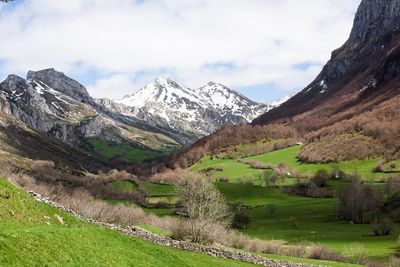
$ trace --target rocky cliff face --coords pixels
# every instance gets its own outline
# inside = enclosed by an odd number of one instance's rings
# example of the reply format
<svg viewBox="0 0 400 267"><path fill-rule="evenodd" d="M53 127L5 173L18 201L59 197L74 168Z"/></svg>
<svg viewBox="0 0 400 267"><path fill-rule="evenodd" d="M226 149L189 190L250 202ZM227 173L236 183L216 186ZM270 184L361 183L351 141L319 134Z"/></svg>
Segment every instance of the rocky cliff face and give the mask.
<svg viewBox="0 0 400 267"><path fill-rule="evenodd" d="M355 50L360 47L368 43L374 43L387 34L399 30L400 20L400 0L364 0L360 5L354 20L354 25L348 41L346 42L345 47Z"/></svg>
<svg viewBox="0 0 400 267"><path fill-rule="evenodd" d="M76 81L68 77L61 72L59 72L52 68L39 71L29 71L27 75L27 80L32 81L38 81L43 83L52 88L57 88L57 91L71 97L76 100L85 103L93 104L94 102L92 98L89 95L86 88L82 85Z"/></svg>
<svg viewBox="0 0 400 267"><path fill-rule="evenodd" d="M329 116L333 117L338 113L353 106L368 107L362 103L378 99L382 101L384 95L396 95L397 90L391 89L389 94L386 84L393 80L400 72L400 0L363 0L360 5L356 14L353 27L349 38L343 46L333 52L331 58L314 81L303 90L276 109L270 111L254 120L253 124L264 124L279 120L287 120L305 112L311 112L313 117Z"/></svg>

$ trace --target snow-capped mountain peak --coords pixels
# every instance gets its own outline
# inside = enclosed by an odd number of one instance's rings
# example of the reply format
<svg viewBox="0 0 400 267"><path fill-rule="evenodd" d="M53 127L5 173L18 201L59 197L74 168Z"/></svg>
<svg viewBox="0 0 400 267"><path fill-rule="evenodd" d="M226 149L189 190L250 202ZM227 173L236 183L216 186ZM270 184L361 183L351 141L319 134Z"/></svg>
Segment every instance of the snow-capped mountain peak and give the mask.
<svg viewBox="0 0 400 267"><path fill-rule="evenodd" d="M127 96L120 100L116 100L117 103L123 104L130 107L138 108L142 108L152 103L164 103L173 106L177 107L183 103L183 101L201 102L197 96L187 87L179 84L175 82L169 78L162 77L156 79L131 95Z"/></svg>
<svg viewBox="0 0 400 267"><path fill-rule="evenodd" d="M130 107L130 114L125 114L139 118L158 126L169 127L175 131L189 133L195 137L194 140L201 136L208 134L223 126L230 124L236 124L242 122L249 122L271 108L270 106L257 103L245 97L239 93L219 83L209 82L205 85L199 88L193 89L178 83L169 78L162 77L156 79L131 95L114 102Z"/></svg>

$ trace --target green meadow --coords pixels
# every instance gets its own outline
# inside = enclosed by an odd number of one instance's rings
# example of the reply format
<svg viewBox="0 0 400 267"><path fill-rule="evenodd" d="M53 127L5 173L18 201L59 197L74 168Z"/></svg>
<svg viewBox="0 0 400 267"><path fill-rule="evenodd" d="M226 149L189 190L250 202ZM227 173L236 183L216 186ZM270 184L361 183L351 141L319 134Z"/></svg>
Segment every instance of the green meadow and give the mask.
<svg viewBox="0 0 400 267"><path fill-rule="evenodd" d="M363 160L357 160L345 161L337 163L321 164L317 164L303 163L297 159L297 154L300 152L301 146L297 145L288 148L240 159L241 163L237 160L212 158L208 156L205 157L191 167L191 170L196 171L200 171L211 167L223 169L213 171L213 178L226 177L232 181L236 181L241 178L246 179L251 178L257 180L259 175L262 171L251 167L250 165L242 162L256 160L265 163L270 163L276 165L283 162L288 166L297 172L307 175L312 175L322 168L329 171L333 168L337 168L349 174L357 174L361 176L365 179L375 179L379 178L384 174L373 173L373 168L382 160L378 158Z"/></svg>

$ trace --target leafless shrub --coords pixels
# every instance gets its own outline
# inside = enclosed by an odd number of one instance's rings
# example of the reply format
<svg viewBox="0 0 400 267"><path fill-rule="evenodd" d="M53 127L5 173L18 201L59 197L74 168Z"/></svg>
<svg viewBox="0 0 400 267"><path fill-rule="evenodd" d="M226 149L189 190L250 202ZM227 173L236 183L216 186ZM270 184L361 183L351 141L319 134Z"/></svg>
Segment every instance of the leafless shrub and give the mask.
<svg viewBox="0 0 400 267"><path fill-rule="evenodd" d="M197 174L189 170L181 169L176 169L174 170L168 169L164 171L164 172L156 174L150 177L149 180L151 182L167 184L176 185L183 185L185 184L194 177L196 177Z"/></svg>
<svg viewBox="0 0 400 267"><path fill-rule="evenodd" d="M171 232L171 236L173 239L180 240L186 240L190 239L191 235L191 228L189 224L185 221L181 220L173 224L171 224L168 228Z"/></svg>
<svg viewBox="0 0 400 267"><path fill-rule="evenodd" d="M389 267L395 267L400 266L400 258L399 258L395 256L391 256L389 259Z"/></svg>
<svg viewBox="0 0 400 267"><path fill-rule="evenodd" d="M352 255L352 259L357 263L361 263L367 258L368 252L363 244L359 243L353 243L347 246L346 245L346 250L350 256L351 255Z"/></svg>
<svg viewBox="0 0 400 267"><path fill-rule="evenodd" d="M307 248L304 244L300 244L296 246L291 246L287 247L285 254L285 255L293 257L302 258L306 258L307 252Z"/></svg>
<svg viewBox="0 0 400 267"><path fill-rule="evenodd" d="M307 257L311 259L327 260L332 261L344 261L344 256L329 248L325 246L321 245L314 245L310 247Z"/></svg>
<svg viewBox="0 0 400 267"><path fill-rule="evenodd" d="M377 190L370 186L364 185L358 181L351 181L351 184L341 189L338 194L338 202L337 213L338 217L347 220L351 221L355 223L367 223L373 221L378 215L382 199L381 194Z"/></svg>
<svg viewBox="0 0 400 267"><path fill-rule="evenodd" d="M373 231L376 236L381 236L390 235L393 230L393 222L390 218L386 217L381 219L377 222L378 223L373 224Z"/></svg>
<svg viewBox="0 0 400 267"><path fill-rule="evenodd" d="M220 177L216 180L218 180L218 182L222 182L226 183L229 182L229 178L227 177Z"/></svg>
<svg viewBox="0 0 400 267"><path fill-rule="evenodd" d="M192 235L192 241L199 243L207 243L210 241L206 232L210 224L228 224L230 217L230 212L225 200L221 194L215 187L212 180L200 174L190 180L188 180L186 185L177 188L178 194L181 201L181 209L184 214L186 214L191 225Z"/></svg>

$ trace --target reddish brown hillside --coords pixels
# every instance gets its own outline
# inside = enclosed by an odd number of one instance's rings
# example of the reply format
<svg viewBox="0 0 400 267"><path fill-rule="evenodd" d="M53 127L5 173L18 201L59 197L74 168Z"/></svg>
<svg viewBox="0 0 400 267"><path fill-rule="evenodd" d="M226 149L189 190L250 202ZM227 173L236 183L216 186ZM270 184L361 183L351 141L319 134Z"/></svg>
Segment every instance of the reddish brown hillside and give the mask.
<svg viewBox="0 0 400 267"><path fill-rule="evenodd" d="M221 148L237 144L251 142L267 137L277 137L281 134L305 138L310 145L317 142L333 140L338 141L333 136L344 134L358 134L362 136L348 140L342 144L350 143L354 146L359 148L347 151L338 144L336 149L342 153L341 158L346 158L346 153L353 154L366 145L366 139L376 145L376 149L371 149L364 156L361 152L359 157L366 157L385 154L392 155L399 153L400 143L395 140L400 140L400 0L363 0L358 9L350 36L344 45L333 52L331 58L314 81L303 90L279 107L268 112L253 121L251 125L229 127L222 129L207 137L202 139L173 158L173 162L184 166L193 162L206 153L219 152ZM328 157L306 145L300 156L307 160L318 161ZM338 154L333 150L333 159Z"/></svg>

